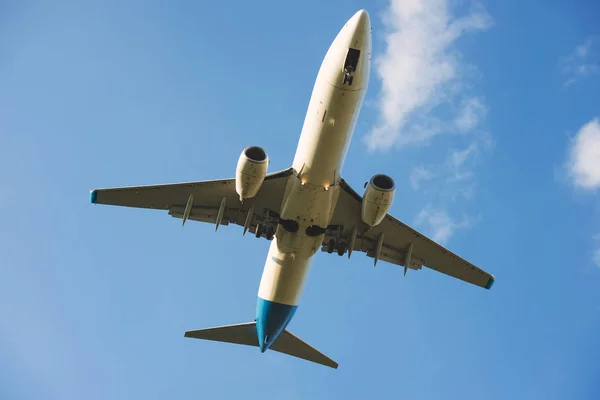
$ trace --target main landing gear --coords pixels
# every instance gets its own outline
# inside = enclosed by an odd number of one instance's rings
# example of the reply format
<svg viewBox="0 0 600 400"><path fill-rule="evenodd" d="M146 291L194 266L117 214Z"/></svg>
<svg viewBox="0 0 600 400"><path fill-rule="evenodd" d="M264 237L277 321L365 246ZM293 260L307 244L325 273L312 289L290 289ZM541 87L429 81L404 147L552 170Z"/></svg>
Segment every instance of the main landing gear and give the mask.
<svg viewBox="0 0 600 400"><path fill-rule="evenodd" d="M326 251L330 254L334 252L332 251L337 251L338 256L343 256L347 250L347 243L346 243L342 241L338 242L335 238L330 238L326 245Z"/></svg>
<svg viewBox="0 0 600 400"><path fill-rule="evenodd" d="M255 238L267 237L265 238L270 241L273 240L276 231L279 223L280 222L280 218L278 214L269 210L265 210L263 215L256 215L257 224L255 230Z"/></svg>
<svg viewBox="0 0 600 400"><path fill-rule="evenodd" d="M255 234L256 238L260 238L264 233L267 239L267 240L271 241L273 238L275 233L275 229L276 227L271 224L258 223Z"/></svg>
<svg viewBox="0 0 600 400"><path fill-rule="evenodd" d="M343 226L329 226L327 229L326 235L323 242L322 251L326 251L330 254L336 251L339 256L343 256L349 250L351 239L348 234L344 234L344 230Z"/></svg>

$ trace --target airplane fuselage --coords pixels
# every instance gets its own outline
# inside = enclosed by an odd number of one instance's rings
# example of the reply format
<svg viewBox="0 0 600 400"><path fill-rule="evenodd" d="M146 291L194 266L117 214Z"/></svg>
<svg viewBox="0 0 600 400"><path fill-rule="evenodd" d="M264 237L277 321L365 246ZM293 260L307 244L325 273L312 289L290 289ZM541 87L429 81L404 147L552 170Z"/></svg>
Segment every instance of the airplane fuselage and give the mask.
<svg viewBox="0 0 600 400"><path fill-rule="evenodd" d="M258 292L256 316L256 328L261 351L266 351L290 322L297 308L313 257L323 242L325 228L329 225L337 200L342 167L368 85L371 53L371 28L367 11L361 10L354 15L339 32L325 56L315 82L293 163L295 173L288 181L280 215L281 220L294 221L293 230L279 225L270 246Z"/></svg>

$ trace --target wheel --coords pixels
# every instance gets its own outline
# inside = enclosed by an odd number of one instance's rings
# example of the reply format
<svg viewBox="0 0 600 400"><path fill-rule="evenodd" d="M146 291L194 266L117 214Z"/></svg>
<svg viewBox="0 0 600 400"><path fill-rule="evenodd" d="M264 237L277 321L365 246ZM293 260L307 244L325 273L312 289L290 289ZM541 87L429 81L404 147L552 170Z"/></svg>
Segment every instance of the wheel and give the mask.
<svg viewBox="0 0 600 400"><path fill-rule="evenodd" d="M260 238L262 236L264 229L263 225L262 224L258 224L256 229L256 233L255 234L256 238Z"/></svg>
<svg viewBox="0 0 600 400"><path fill-rule="evenodd" d="M346 245L344 244L342 244L338 247L337 252L339 256L343 256L346 251Z"/></svg>
<svg viewBox="0 0 600 400"><path fill-rule="evenodd" d="M327 250L328 253L331 254L335 248L335 241L334 239L330 239L328 243Z"/></svg>
<svg viewBox="0 0 600 400"><path fill-rule="evenodd" d="M275 230L273 226L268 226L265 231L267 240L271 241L273 238L274 234L274 230Z"/></svg>

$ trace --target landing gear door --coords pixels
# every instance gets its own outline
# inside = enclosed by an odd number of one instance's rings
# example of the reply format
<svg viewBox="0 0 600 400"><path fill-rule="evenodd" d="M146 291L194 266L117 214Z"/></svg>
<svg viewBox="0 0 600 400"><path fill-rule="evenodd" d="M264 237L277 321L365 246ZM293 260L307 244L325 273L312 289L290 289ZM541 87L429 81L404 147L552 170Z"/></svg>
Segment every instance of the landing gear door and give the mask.
<svg viewBox="0 0 600 400"><path fill-rule="evenodd" d="M346 56L343 69L344 71L344 76L342 84L346 84L346 83L350 86L352 85L353 77L354 73L357 69L360 56L360 50L351 48L349 48Z"/></svg>

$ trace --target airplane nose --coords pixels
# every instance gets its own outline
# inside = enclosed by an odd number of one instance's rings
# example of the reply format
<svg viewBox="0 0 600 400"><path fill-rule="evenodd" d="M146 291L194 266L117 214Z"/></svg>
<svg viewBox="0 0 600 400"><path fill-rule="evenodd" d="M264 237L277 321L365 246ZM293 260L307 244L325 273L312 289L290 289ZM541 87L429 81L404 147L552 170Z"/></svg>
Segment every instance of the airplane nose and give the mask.
<svg viewBox="0 0 600 400"><path fill-rule="evenodd" d="M362 90L368 87L371 55L371 27L369 14L365 9L361 9L354 14L344 25L332 43L323 61L319 74L319 78L324 78L328 83L341 90Z"/></svg>
<svg viewBox="0 0 600 400"><path fill-rule="evenodd" d="M348 22L348 25L352 27L354 31L370 32L371 28L369 15L367 11L363 9L361 9L352 16Z"/></svg>

